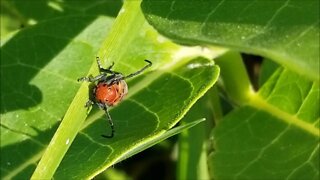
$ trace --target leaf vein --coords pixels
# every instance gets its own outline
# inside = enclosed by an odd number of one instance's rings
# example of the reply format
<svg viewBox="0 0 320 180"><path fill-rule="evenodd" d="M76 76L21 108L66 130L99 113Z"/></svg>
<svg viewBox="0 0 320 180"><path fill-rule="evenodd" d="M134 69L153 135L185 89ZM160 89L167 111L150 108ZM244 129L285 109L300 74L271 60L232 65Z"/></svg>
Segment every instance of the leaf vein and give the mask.
<svg viewBox="0 0 320 180"><path fill-rule="evenodd" d="M319 129L308 123L298 118L298 117L288 113L271 104L270 104L258 95L254 95L254 96L250 102L249 105L251 105L253 107L262 109L267 112L277 117L278 119L283 121L287 123L288 124L292 124L299 128L304 130L309 133L317 137L319 137L320 135Z"/></svg>
<svg viewBox="0 0 320 180"><path fill-rule="evenodd" d="M293 176L295 172L297 172L301 167L302 169L304 165L310 164L312 168L316 170L315 172L317 172L318 168L314 167L310 162L312 158L312 157L316 156L316 153L318 149L319 151L320 144L318 144L311 153L309 157L306 161L295 168L293 169L286 179L288 180L289 179Z"/></svg>
<svg viewBox="0 0 320 180"><path fill-rule="evenodd" d="M239 176L243 173L245 173L243 172L252 166L252 165L260 159L266 150L270 147L287 132L290 126L288 124L285 129L278 134L273 140L264 147L262 148L261 149L260 153L251 161L243 168L237 173L236 174L235 176Z"/></svg>

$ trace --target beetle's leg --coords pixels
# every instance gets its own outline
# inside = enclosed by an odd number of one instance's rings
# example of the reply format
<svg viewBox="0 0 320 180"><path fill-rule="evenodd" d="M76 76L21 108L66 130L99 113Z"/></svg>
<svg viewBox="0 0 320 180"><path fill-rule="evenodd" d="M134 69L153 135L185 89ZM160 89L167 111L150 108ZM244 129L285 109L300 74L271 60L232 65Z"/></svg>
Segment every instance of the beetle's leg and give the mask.
<svg viewBox="0 0 320 180"><path fill-rule="evenodd" d="M82 81L93 82L103 80L103 78L106 78L106 74L101 74L99 75L95 77L94 78L91 74L89 77L84 77L80 78L77 80L78 82Z"/></svg>
<svg viewBox="0 0 320 180"><path fill-rule="evenodd" d="M93 101L89 99L85 104L86 109L87 108L91 108L89 107L91 106L95 103Z"/></svg>
<svg viewBox="0 0 320 180"><path fill-rule="evenodd" d="M135 72L124 77L121 79L125 79L133 77L143 72L143 71L151 66L152 66L152 62L148 60L143 60L148 63L148 64L141 69L136 72Z"/></svg>
<svg viewBox="0 0 320 180"><path fill-rule="evenodd" d="M104 73L102 72L106 73L113 74L117 73L111 70L114 65L114 62L112 62L112 63L107 69L103 68L101 64L100 59L99 57L96 57L96 59L100 73Z"/></svg>
<svg viewBox="0 0 320 180"><path fill-rule="evenodd" d="M105 138L112 138L114 135L115 131L113 122L109 113L107 109L105 111L108 119L109 125L110 123L111 130L111 134L110 135L106 135L102 134L101 136Z"/></svg>
<svg viewBox="0 0 320 180"><path fill-rule="evenodd" d="M116 74L111 75L106 78L104 82L106 82L106 84L110 86L110 85L117 84L122 80L124 79L124 78L123 74L122 74L118 72L113 72Z"/></svg>
<svg viewBox="0 0 320 180"><path fill-rule="evenodd" d="M94 103L93 101L89 99L87 102L86 102L84 107L87 108L87 114L89 114L91 107Z"/></svg>
<svg viewBox="0 0 320 180"><path fill-rule="evenodd" d="M108 109L107 105L106 105L102 103L97 103L97 104L99 107L100 108L104 110L107 117L108 123L110 124L111 130L111 134L109 135L101 135L102 137L107 138L112 138L114 136L115 128L114 130L114 125L111 117L108 111Z"/></svg>
<svg viewBox="0 0 320 180"><path fill-rule="evenodd" d="M82 77L77 79L78 82L83 81L94 82L92 81L93 77L94 76L90 75L87 77Z"/></svg>

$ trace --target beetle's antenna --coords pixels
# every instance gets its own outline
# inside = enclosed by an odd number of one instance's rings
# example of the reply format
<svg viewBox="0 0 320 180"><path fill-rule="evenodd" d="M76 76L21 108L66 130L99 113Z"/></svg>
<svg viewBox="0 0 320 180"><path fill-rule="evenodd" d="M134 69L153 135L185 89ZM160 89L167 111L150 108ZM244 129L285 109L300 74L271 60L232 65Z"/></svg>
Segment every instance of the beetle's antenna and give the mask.
<svg viewBox="0 0 320 180"><path fill-rule="evenodd" d="M134 73L128 75L122 78L125 79L130 78L135 76L143 72L143 71L151 66L152 66L152 62L148 60L143 60L148 63L148 64L141 69Z"/></svg>
<svg viewBox="0 0 320 180"><path fill-rule="evenodd" d="M111 130L111 134L109 135L101 135L102 137L107 138L112 138L114 136L115 128L114 130L114 125L111 117L109 113L106 105L104 105L103 108L104 112L105 111L107 118L109 125L110 123Z"/></svg>

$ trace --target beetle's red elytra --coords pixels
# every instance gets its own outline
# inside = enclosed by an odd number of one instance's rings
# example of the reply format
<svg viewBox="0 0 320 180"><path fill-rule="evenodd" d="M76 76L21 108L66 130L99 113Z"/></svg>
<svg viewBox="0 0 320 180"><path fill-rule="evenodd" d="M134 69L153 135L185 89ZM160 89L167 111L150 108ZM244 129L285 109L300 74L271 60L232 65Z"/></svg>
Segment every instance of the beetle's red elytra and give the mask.
<svg viewBox="0 0 320 180"><path fill-rule="evenodd" d="M128 92L128 88L127 83L123 80L121 80L114 84L108 85L107 83L103 82L98 83L95 88L94 96L96 99L96 101L102 103L107 104L107 106L114 106L118 104Z"/></svg>
<svg viewBox="0 0 320 180"><path fill-rule="evenodd" d="M96 59L100 74L94 77L92 76L79 78L78 81L86 81L96 83L91 93L92 93L93 98L88 100L84 107L88 107L94 104L98 105L99 108L105 111L107 118L111 128L111 135L102 135L102 137L108 138L112 138L115 132L113 122L111 117L108 111L108 108L117 105L125 96L128 92L128 88L127 84L125 80L126 79L133 77L141 73L146 69L151 66L152 66L152 62L148 60L145 60L148 64L141 69L129 75L125 76L121 73L111 70L114 64L114 63L106 69L101 66L100 59L98 56Z"/></svg>

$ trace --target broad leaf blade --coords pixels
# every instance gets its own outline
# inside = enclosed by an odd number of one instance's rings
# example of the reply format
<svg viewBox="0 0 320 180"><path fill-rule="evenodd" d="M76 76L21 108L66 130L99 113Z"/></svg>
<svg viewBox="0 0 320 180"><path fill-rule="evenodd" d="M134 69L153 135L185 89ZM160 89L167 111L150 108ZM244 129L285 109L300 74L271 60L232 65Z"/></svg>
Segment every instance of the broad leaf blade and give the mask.
<svg viewBox="0 0 320 180"><path fill-rule="evenodd" d="M255 179L263 177L269 179L319 179L319 140L319 83L311 82L300 76L287 70L280 69L269 79L260 91L258 95L252 98L249 106L242 107L227 116L217 127L214 134L215 150L211 158L212 174L217 179Z"/></svg>
<svg viewBox="0 0 320 180"><path fill-rule="evenodd" d="M116 130L116 138L109 140L99 136L109 130L102 111L93 111L84 126L82 123L72 124L62 131L56 132L64 138L54 142L60 142L49 148L58 156L48 156L50 160L56 163L65 155L61 151L72 143L72 138L68 138L71 131L77 133L77 127L83 125L83 129L78 136L58 170L55 176L63 179L67 177L80 178L93 176L119 160L132 149L158 136L178 122L195 101L216 81L219 70L210 59L194 58L205 53L199 48L189 48L181 47L170 42L156 33L145 21L141 13L138 18L139 24L134 17L125 20L113 32L121 33L117 36L113 33L108 44L103 44L101 51L97 53L97 49L105 37L112 20L107 17L86 16L85 13L78 16L68 16L41 22L19 33L4 44L1 49L1 59L5 60L1 67L2 98L1 115L1 157L2 177L9 179L30 177L43 153L47 149L47 145L66 111L79 86L76 79L87 74L87 69L92 65L90 72L94 75L97 71L94 58L98 53L105 66L115 61L114 70L128 74L135 71L145 65L143 59L150 59L154 64L150 72L128 81L130 89L128 99L110 111L115 122ZM73 101L71 107L71 114L83 117L74 119L73 123L84 121L86 110L83 106L88 97L88 84L83 84L78 92L80 98ZM50 166L50 174L56 170L46 160L44 165L38 165L42 170ZM18 99L15 104L11 99ZM128 7L125 12L131 12ZM86 12L92 11L88 7ZM20 46L25 48L16 48Z"/></svg>
<svg viewBox="0 0 320 180"><path fill-rule="evenodd" d="M19 32L1 47L1 165L2 169L1 176L10 179L14 177L19 179L29 177L32 173L36 163L40 158L56 129L73 97L79 86L76 81L78 77L85 73L92 63L91 59L97 53L99 45L108 31L107 27L112 24L113 19L105 16L98 18L93 16L86 18L82 16L78 17L56 19L41 23L27 29ZM73 28L69 31L57 30L65 27ZM82 20L80 24L79 18Z"/></svg>
<svg viewBox="0 0 320 180"><path fill-rule="evenodd" d="M159 76L139 91L132 95L126 98L126 100L116 107L111 110L111 115L115 122L116 133L114 138L110 139L106 139L100 136L109 130L105 118L104 114L100 112L101 118L88 125L77 137L62 162L54 177L59 179L63 177L74 178L93 176L92 171L97 173L102 171L116 162L130 154L133 149L144 144L148 143L178 122L196 100L210 87L211 87L217 78L219 70L216 66L212 66L212 61L201 58L197 58L169 71L156 71L145 76L141 81L149 81L148 78L153 78L154 75ZM188 68L195 64L201 65L196 69ZM85 170L81 168L77 168L79 165L85 167ZM135 84L130 86L135 89ZM160 76L156 75L160 72Z"/></svg>
<svg viewBox="0 0 320 180"><path fill-rule="evenodd" d="M122 156L122 159L119 159L118 162L119 162L140 152L162 141L170 137L185 131L192 127L197 125L202 122L206 120L204 119L200 119L198 120L186 123L177 127L175 127L158 136L155 136L154 139L151 139L140 145L136 147L127 153Z"/></svg>
<svg viewBox="0 0 320 180"><path fill-rule="evenodd" d="M214 65L212 61L201 58L191 59L199 55L204 55L202 50L197 48L188 48L180 47L170 42L157 34L146 22L140 10L140 1L127 1L120 12L109 38L107 39L99 53L102 59L115 62L115 70L127 74L131 73L145 65L144 59L148 59L152 61L153 65L151 69L152 73L146 75L147 72L129 82L129 95L123 103L111 110L111 114L114 119L119 119L123 121L125 129L117 128L117 137L111 139L107 142L100 135L105 133L106 129L106 124L103 112L99 112L102 117L101 121L94 121L98 118L93 118L79 138L71 148L63 160L54 177L61 177L70 174L70 178L91 177L99 173L120 159L123 159L122 155L139 145L159 135L163 130L167 130L179 121L194 102L206 92L213 84L217 79L219 71L218 67ZM94 146L83 149L78 144L87 144L87 140L91 140ZM79 158L79 163L74 162L75 153ZM90 72L96 72L96 66L95 64ZM80 166L76 166L82 163L86 168L84 169ZM79 92L81 93L85 92L82 87ZM85 157L81 154L87 150ZM85 102L82 98L78 103ZM90 157L90 166L88 163L88 157ZM186 50L190 50L186 57ZM101 133L96 133L99 129ZM132 81L134 85L130 85ZM82 111L86 111L82 107ZM71 173L63 173L67 171Z"/></svg>
<svg viewBox="0 0 320 180"><path fill-rule="evenodd" d="M212 0L200 1L180 1L166 0L162 1L152 0L144 0L142 6L142 8L148 21L161 33L179 42L190 44L217 45L226 47L240 51L259 55L267 57L283 65L296 72L306 76L314 80L319 80L319 7L319 0L297 1L288 1L284 0L272 1L267 0L263 1L247 0L248 1L228 0L222 0L216 1Z"/></svg>
<svg viewBox="0 0 320 180"><path fill-rule="evenodd" d="M36 165L55 131L75 93L79 86L76 82L77 78L86 73L92 62L91 58L95 56L113 21L113 20L105 10L111 8L111 14L119 10L120 2L101 1L97 4L86 8L86 12L74 7L70 8L64 8L63 11L51 16L45 16L52 12L45 1L34 1L30 3L20 1L10 2L17 6L10 8L21 16L26 14L26 19L31 19L37 23L33 26L27 27L1 42L1 177L5 179L13 179L11 178L23 179L30 177ZM42 17L48 17L43 21L32 15L41 11L35 11L35 7L45 13L50 12L45 15L42 12ZM62 5L68 6L70 2L66 2Z"/></svg>

